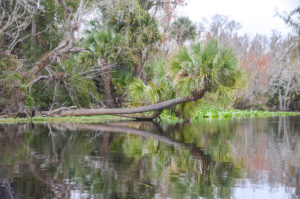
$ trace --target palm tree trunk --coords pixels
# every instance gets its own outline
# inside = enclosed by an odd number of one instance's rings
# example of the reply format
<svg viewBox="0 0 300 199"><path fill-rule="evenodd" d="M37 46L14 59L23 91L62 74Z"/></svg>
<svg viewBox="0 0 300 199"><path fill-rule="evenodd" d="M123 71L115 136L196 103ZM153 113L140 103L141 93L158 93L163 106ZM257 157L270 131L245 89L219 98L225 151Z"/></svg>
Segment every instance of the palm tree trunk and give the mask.
<svg viewBox="0 0 300 199"><path fill-rule="evenodd" d="M109 107L115 107L115 103L114 98L112 92L112 77L111 73L110 68L108 68L103 70L102 78L104 87L103 91L104 95L104 104Z"/></svg>
<svg viewBox="0 0 300 199"><path fill-rule="evenodd" d="M127 117L137 119L143 120L144 119L149 120L153 119L158 116L159 116L162 110L170 108L179 104L198 100L204 96L207 90L205 89L200 89L196 92L193 92L193 95L190 97L182 97L162 102L155 104L144 106L132 108L126 108L104 109L87 109L83 108L79 109L63 109L60 111L52 111L56 114L51 114L51 113L48 115L67 116L82 116L103 115L115 115ZM128 115L131 114L142 113L149 112L150 111L155 111L155 112L151 118L151 116L146 118L144 118L139 115Z"/></svg>
<svg viewBox="0 0 300 199"><path fill-rule="evenodd" d="M143 62L143 53L144 52L140 51L139 56L139 62L135 67L135 76L140 79L145 83L146 81L146 74Z"/></svg>
<svg viewBox="0 0 300 199"><path fill-rule="evenodd" d="M99 59L98 58L97 63L99 68L103 68L103 71L101 75L103 85L104 103L106 106L111 107L115 107L115 101L113 96L112 85L112 79L111 70L108 66L108 61L104 59L103 60Z"/></svg>

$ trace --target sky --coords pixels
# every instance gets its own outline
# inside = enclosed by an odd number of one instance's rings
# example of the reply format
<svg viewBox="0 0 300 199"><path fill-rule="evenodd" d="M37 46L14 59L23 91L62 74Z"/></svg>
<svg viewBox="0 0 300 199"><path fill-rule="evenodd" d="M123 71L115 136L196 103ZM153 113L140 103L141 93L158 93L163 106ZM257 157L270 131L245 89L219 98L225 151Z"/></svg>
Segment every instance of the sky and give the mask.
<svg viewBox="0 0 300 199"><path fill-rule="evenodd" d="M187 5L179 9L178 16L188 16L192 21L196 22L200 22L204 18L210 20L213 15L218 14L222 14L220 15L228 16L230 20L234 20L238 22L242 25L241 33L247 33L251 36L258 34L271 35L273 29L280 31L283 35L287 35L290 30L286 25L281 18L274 16L276 8L280 13L285 12L283 11L289 12L294 9L300 4L300 0L187 0Z"/></svg>

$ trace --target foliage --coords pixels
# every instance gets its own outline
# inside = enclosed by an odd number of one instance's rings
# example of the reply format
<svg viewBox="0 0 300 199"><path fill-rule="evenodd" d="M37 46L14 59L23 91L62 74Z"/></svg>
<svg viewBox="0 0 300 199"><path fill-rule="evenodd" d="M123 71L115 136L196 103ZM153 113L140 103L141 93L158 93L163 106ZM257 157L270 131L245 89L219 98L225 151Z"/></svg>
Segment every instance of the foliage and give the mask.
<svg viewBox="0 0 300 199"><path fill-rule="evenodd" d="M235 98L236 92L244 87L244 80L242 71L237 68L237 58L232 50L225 48L219 47L217 40L210 40L205 43L196 43L192 44L188 47L183 47L173 54L167 66L165 62L157 61L150 63L151 67L150 74L153 74L149 84L147 85L142 81L137 79L130 84L128 88L128 96L136 102L153 103L164 100L171 99L176 96L192 96L192 93L202 88L204 88L213 95L215 99L214 101L223 100L223 104L233 102ZM178 106L175 112L187 118L195 111L194 107L196 103L189 103Z"/></svg>
<svg viewBox="0 0 300 199"><path fill-rule="evenodd" d="M122 48L126 48L126 56L130 65L134 68L131 68L136 77L141 78L145 83L146 75L144 65L147 58L153 53L157 51L157 48L160 41L160 34L156 19L150 16L149 11L145 5L146 1L137 1L139 0L127 1L129 0L121 1L117 0L116 2L112 2L112 4L109 4L103 12L104 22L110 27L117 33L125 35L125 40L126 42Z"/></svg>
<svg viewBox="0 0 300 199"><path fill-rule="evenodd" d="M124 48L122 48L124 41L123 37L119 34L114 32L115 31L104 27L97 27L101 29L99 30L96 29L90 32L86 40L83 41L83 45L88 52L84 57L81 57L85 60L83 63L87 63L86 61L90 62L90 63L94 69L92 69L99 72L94 77L95 83L99 92L104 94L104 101L105 105L110 106L114 106L116 101L113 96L114 91L112 83L113 83L111 71L115 68L122 58L121 53L124 52ZM97 78L101 79L100 82Z"/></svg>
<svg viewBox="0 0 300 199"><path fill-rule="evenodd" d="M57 71L53 71L53 79L49 79L46 81L41 81L37 83L32 87L31 92L36 105L37 109L44 110L49 110L49 107L56 108L63 106L70 106L75 105L79 107L87 107L92 104L97 104L101 98L93 81L90 76L91 74L90 70L93 70L87 64L86 67L82 67L81 62L82 57L80 56L72 55L69 59L61 63L61 65L56 65L55 70Z"/></svg>
<svg viewBox="0 0 300 199"><path fill-rule="evenodd" d="M287 116L293 116L300 115L300 113L298 112L271 112L267 111L249 110L244 110L228 109L228 110L212 108L208 107L209 108L201 108L201 107L196 109L190 120L192 122L198 122L203 120L220 119L229 119L250 118L268 117ZM169 111L164 111L160 117L163 122L171 123L176 122L181 122L180 118L177 117Z"/></svg>
<svg viewBox="0 0 300 199"><path fill-rule="evenodd" d="M104 27L99 30L95 30L89 33L88 37L87 37L86 41L84 41L83 45L85 49L89 51L84 58L88 60L89 59L94 61L94 62L98 59L104 59L107 64L116 62L121 50L121 45L123 41L123 39L121 35L115 32Z"/></svg>
<svg viewBox="0 0 300 199"><path fill-rule="evenodd" d="M56 107L55 105L54 108L58 107L63 104L65 105L63 106L68 106L72 105L71 100L68 95L65 95L66 91L63 87L59 86L55 89L57 89L56 94L54 90L55 84L55 82L38 82L32 89L32 95L35 101L35 103L39 108L41 110L47 111L49 108L54 103L56 103ZM54 95L58 95L57 96L54 102L53 101Z"/></svg>
<svg viewBox="0 0 300 199"><path fill-rule="evenodd" d="M196 27L188 17L180 17L171 25L171 29L170 32L172 36L176 41L179 45L183 45L184 42L188 40L194 40L196 37L197 36Z"/></svg>
<svg viewBox="0 0 300 199"><path fill-rule="evenodd" d="M104 15L107 21L107 25L113 28L117 33L121 33L125 34L127 39L128 45L134 48L137 48L137 50L142 50L139 48L145 47L156 42L160 39L158 28L155 19L148 14L147 10L142 9L144 8L138 1L134 0L135 1L121 1L115 4L113 4L105 10Z"/></svg>
<svg viewBox="0 0 300 199"><path fill-rule="evenodd" d="M55 46L57 46L61 40L64 34L65 33L57 28L63 23L64 17L64 11L62 7L57 4L54 0L39 0L39 6L37 6L37 10L34 16L34 21L36 24L36 29L34 34L39 34L35 37L27 37L20 45L21 52L20 56L25 58L29 58L31 62L35 61L39 58L45 53ZM31 34L32 29L30 29L25 32L25 34Z"/></svg>
<svg viewBox="0 0 300 199"><path fill-rule="evenodd" d="M92 105L92 104L96 105L99 104L99 99L100 101L101 97L93 80L89 77L82 77L77 69L82 67L79 65L74 65L69 68L66 68L70 75L70 79L69 77L66 81L67 86L69 87L65 90L69 92L68 93L69 98L71 98L70 102L80 107L88 107Z"/></svg>
<svg viewBox="0 0 300 199"><path fill-rule="evenodd" d="M185 47L181 48L173 55L169 64L168 71L169 73L174 79L173 83L177 88L178 93L182 95L190 95L192 91L200 87L209 89L207 91L218 92L222 94L228 93L229 90L235 86L237 81L241 74L241 73L237 68L237 59L233 51L229 49L219 47L217 40L208 40L205 44L199 43L192 44L189 48Z"/></svg>
<svg viewBox="0 0 300 199"><path fill-rule="evenodd" d="M20 74L17 69L18 65L19 65L18 61L15 56L12 55L8 52L4 51L0 51L0 113L5 114L22 112L26 112L26 106L32 106L32 97L28 94L26 85L24 82L24 74Z"/></svg>
<svg viewBox="0 0 300 199"><path fill-rule="evenodd" d="M148 79L149 83L145 84L141 79L136 78L128 84L127 91L127 96L128 100L132 102L135 105L140 105L151 104L171 99L176 96L175 95L171 81L168 76L166 70L166 60L161 58L157 58L157 59L149 61L146 65L146 70L148 75Z"/></svg>

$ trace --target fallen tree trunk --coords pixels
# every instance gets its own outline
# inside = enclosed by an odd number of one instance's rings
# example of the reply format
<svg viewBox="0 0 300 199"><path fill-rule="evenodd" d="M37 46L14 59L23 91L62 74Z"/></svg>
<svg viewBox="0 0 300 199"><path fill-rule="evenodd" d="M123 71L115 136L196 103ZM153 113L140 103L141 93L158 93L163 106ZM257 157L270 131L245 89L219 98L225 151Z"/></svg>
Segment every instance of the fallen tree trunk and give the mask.
<svg viewBox="0 0 300 199"><path fill-rule="evenodd" d="M151 120L159 116L162 110L171 108L171 107L188 102L195 101L203 97L205 94L207 90L206 89L202 89L194 92L193 93L192 97L182 97L162 102L155 104L138 107L130 108L124 108L102 109L88 109L84 108L76 109L64 109L57 111L55 110L45 115L47 115L54 116L52 115L61 116L82 116L105 115L113 115L142 120ZM155 111L153 115L149 116L137 115L137 113L143 113L148 112L150 111ZM135 115L130 115L130 114L134 114Z"/></svg>

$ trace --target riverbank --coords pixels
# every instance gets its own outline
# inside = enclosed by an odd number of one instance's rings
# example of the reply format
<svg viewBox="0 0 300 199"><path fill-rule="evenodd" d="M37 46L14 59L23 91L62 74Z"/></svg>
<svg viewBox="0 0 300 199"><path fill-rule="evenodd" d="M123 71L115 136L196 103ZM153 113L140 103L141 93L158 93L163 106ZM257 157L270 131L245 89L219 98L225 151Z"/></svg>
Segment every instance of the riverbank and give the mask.
<svg viewBox="0 0 300 199"><path fill-rule="evenodd" d="M99 116L81 116L75 117L77 116L59 117L48 117L38 116L30 118L0 118L0 124L7 123L26 123L30 122L35 123L100 123L113 121L130 120L130 119L117 116L110 116L103 115Z"/></svg>
<svg viewBox="0 0 300 199"><path fill-rule="evenodd" d="M286 116L293 116L300 115L300 112L271 112L267 111L247 110L237 110L233 109L229 110L222 110L206 109L204 110L199 110L191 117L190 121L194 122L205 119L207 120L214 119L220 119L243 118L252 118L265 117ZM36 123L47 123L45 122L52 123L99 123L124 120L130 120L130 119L117 116L102 115L100 116L82 116L78 117L74 116L62 117L45 117L39 116L31 118L0 118L0 123L25 123L29 122ZM176 117L174 113L171 113L171 111L167 110L163 111L158 120L171 123L183 122L184 120L178 117Z"/></svg>

